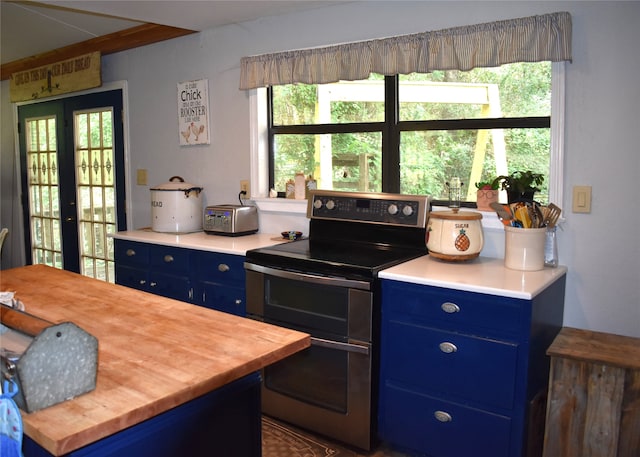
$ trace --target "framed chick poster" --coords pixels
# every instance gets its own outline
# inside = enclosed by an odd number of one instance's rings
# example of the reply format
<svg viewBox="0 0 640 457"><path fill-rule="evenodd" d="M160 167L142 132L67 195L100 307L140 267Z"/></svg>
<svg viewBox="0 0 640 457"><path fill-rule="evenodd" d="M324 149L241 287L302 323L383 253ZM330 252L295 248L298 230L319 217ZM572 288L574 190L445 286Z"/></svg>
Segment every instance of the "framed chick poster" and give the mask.
<svg viewBox="0 0 640 457"><path fill-rule="evenodd" d="M206 79L193 81L183 82L177 84L177 96L179 127L179 136L180 146L185 146L203 144L210 144L209 131L209 113L208 80Z"/></svg>

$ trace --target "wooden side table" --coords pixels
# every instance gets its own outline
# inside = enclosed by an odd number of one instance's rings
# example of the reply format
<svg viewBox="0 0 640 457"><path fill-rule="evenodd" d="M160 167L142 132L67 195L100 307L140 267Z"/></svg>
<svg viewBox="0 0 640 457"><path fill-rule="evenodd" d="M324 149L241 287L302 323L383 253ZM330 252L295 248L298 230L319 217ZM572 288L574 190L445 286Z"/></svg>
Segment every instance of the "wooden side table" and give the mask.
<svg viewBox="0 0 640 457"><path fill-rule="evenodd" d="M546 352L551 358L551 365L544 445L544 457L600 456L635 457L640 456L640 338L636 338L564 327Z"/></svg>

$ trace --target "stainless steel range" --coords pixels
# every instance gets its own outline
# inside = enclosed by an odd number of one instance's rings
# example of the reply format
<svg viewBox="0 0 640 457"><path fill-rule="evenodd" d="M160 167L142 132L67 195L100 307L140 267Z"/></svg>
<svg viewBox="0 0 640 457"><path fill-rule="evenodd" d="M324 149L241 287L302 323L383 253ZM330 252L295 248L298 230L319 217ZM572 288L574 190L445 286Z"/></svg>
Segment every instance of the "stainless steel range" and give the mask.
<svg viewBox="0 0 640 457"><path fill-rule="evenodd" d="M369 451L376 435L380 302L378 274L383 268L426 254L425 238L429 201L427 196L358 193L316 190L311 193L307 213L310 220L309 238L247 252L245 265L248 317L311 334L311 347L265 369L263 373L262 404L264 413L306 429Z"/></svg>

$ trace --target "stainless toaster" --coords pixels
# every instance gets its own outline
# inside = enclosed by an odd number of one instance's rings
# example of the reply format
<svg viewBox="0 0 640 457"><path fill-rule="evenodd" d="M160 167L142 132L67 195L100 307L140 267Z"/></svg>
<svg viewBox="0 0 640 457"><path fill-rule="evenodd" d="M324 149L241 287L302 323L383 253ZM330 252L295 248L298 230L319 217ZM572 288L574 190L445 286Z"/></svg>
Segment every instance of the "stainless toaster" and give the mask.
<svg viewBox="0 0 640 457"><path fill-rule="evenodd" d="M229 204L209 206L205 207L203 222L203 229L206 233L232 236L247 235L258 231L258 215L256 206L248 206Z"/></svg>

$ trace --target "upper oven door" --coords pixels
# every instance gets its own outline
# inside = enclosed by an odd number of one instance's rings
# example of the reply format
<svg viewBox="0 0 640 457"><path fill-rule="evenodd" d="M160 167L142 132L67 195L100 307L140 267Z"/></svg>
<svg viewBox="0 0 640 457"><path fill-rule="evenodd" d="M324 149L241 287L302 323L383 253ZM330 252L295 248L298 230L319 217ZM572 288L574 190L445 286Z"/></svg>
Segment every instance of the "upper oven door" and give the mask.
<svg viewBox="0 0 640 457"><path fill-rule="evenodd" d="M346 342L354 340L370 343L372 335L372 313L373 301L371 291L362 289L370 288L370 284L362 281L354 281L279 270L252 264L245 264L246 274L247 313L270 323L300 330L309 333L314 337Z"/></svg>

